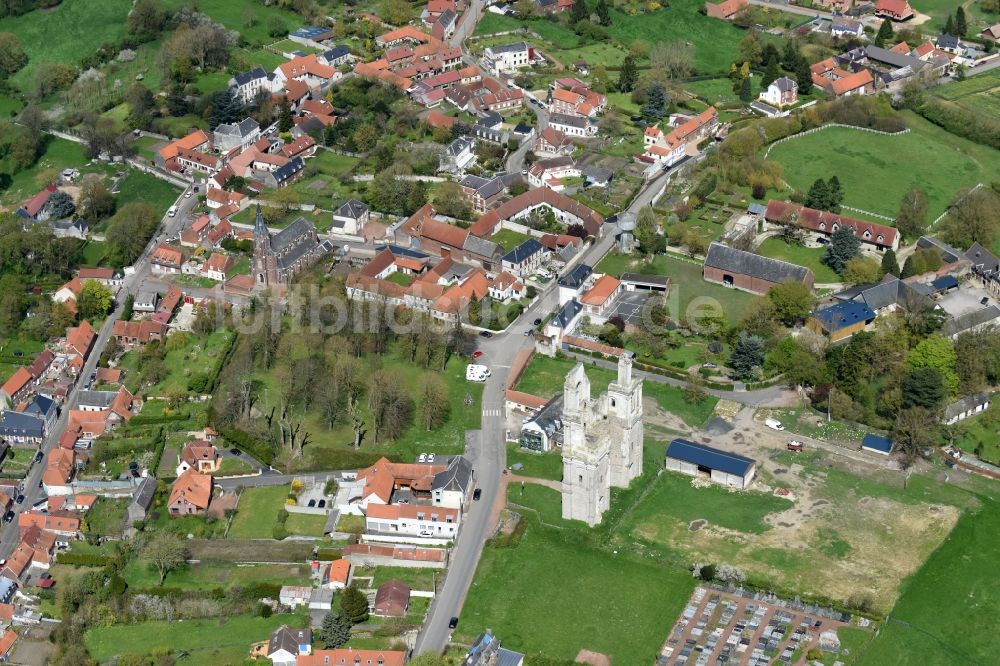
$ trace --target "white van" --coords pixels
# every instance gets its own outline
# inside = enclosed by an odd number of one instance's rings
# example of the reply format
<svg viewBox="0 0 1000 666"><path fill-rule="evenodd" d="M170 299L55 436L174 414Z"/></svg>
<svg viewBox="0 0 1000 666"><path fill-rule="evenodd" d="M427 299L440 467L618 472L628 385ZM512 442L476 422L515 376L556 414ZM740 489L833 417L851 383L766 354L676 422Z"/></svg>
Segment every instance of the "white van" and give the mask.
<svg viewBox="0 0 1000 666"><path fill-rule="evenodd" d="M487 366L474 364L467 365L466 377L467 381L484 382L492 374Z"/></svg>
<svg viewBox="0 0 1000 666"><path fill-rule="evenodd" d="M168 210L167 212L167 216L171 218L175 217L177 212L178 212L178 209L176 205L172 205Z"/></svg>
<svg viewBox="0 0 1000 666"><path fill-rule="evenodd" d="M783 431L784 428L780 421L772 418L765 419L765 424L768 428L779 431Z"/></svg>

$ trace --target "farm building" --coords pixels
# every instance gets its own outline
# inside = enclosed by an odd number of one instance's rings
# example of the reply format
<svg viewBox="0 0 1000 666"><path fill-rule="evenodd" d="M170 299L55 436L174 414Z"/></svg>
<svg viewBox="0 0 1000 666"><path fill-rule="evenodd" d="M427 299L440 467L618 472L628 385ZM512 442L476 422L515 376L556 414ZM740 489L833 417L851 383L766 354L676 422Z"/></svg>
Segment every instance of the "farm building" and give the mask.
<svg viewBox="0 0 1000 666"><path fill-rule="evenodd" d="M806 321L806 327L815 333L827 336L832 343L844 340L861 331L876 318L876 313L864 303L853 301L842 301L833 305L814 311Z"/></svg>
<svg viewBox="0 0 1000 666"><path fill-rule="evenodd" d="M746 490L755 476L756 464L752 459L682 439L674 439L667 447L665 457L665 469L693 476L707 474L712 481L727 486Z"/></svg>
<svg viewBox="0 0 1000 666"><path fill-rule="evenodd" d="M869 433L863 438L861 448L862 450L887 456L892 452L892 442L886 438Z"/></svg>
<svg viewBox="0 0 1000 666"><path fill-rule="evenodd" d="M946 424L953 424L982 412L990 407L991 397L989 393L982 392L967 397L947 405L944 411L943 419Z"/></svg>
<svg viewBox="0 0 1000 666"><path fill-rule="evenodd" d="M810 269L783 261L764 257L714 242L709 247L704 264L704 280L761 295L766 294L773 286L786 281L802 282L811 288L814 282L814 276Z"/></svg>

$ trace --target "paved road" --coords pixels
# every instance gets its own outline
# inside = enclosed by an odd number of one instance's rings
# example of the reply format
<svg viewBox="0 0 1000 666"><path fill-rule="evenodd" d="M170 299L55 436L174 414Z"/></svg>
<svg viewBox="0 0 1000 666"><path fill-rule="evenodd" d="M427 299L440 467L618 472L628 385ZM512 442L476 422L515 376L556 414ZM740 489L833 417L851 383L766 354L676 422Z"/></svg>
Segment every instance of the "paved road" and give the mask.
<svg viewBox="0 0 1000 666"><path fill-rule="evenodd" d="M97 338L85 364L64 403L59 417L40 448L46 457L56 447L67 425L69 411L76 407L80 392L87 383L89 378L96 370L97 364L110 338L114 322L121 316L127 295L135 295L149 272L149 256L157 243L155 236L149 243L140 259L135 262L135 272L125 278L123 286L118 295L116 307L99 329ZM24 482L24 502L14 507L15 513L20 513L46 497L40 481L46 463L44 459L32 467ZM183 217L187 216L196 202L196 197L186 198L181 194L175 203L179 209L177 216L170 218L164 217L161 221L164 235L178 234ZM13 522L4 526L0 538L0 558L8 558L16 546L19 537L16 516Z"/></svg>
<svg viewBox="0 0 1000 666"><path fill-rule="evenodd" d="M518 149L509 155L506 162L506 169L508 173L520 173L524 168L524 162L527 152L532 149L534 140L524 140L518 148ZM548 113L545 107L540 104L536 104L529 100L535 100L525 90L525 106L536 115L536 136L547 126L548 118Z"/></svg>

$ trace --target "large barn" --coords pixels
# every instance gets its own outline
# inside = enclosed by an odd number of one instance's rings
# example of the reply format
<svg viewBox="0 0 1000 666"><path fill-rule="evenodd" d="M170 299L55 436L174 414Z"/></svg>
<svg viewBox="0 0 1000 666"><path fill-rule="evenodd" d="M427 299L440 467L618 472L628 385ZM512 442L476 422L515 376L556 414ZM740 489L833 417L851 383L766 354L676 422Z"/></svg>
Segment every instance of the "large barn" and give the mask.
<svg viewBox="0 0 1000 666"><path fill-rule="evenodd" d="M670 471L674 471L693 476L707 474L712 481L727 486L746 490L755 476L756 464L752 459L682 439L674 439L667 447L665 458L665 468Z"/></svg>
<svg viewBox="0 0 1000 666"><path fill-rule="evenodd" d="M714 242L710 246L705 259L703 273L705 280L711 282L761 295L766 294L773 286L786 281L802 282L811 288L814 282L814 276L810 269L783 261L764 257Z"/></svg>

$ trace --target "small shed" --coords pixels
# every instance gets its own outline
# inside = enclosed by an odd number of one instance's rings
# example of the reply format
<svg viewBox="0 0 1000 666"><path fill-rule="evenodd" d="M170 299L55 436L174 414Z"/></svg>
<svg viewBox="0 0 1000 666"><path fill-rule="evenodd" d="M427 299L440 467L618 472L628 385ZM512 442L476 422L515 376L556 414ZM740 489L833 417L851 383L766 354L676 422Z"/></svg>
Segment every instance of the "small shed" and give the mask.
<svg viewBox="0 0 1000 666"><path fill-rule="evenodd" d="M892 444L889 439L873 434L869 433L864 436L861 447L862 450L887 456L892 452Z"/></svg>
<svg viewBox="0 0 1000 666"><path fill-rule="evenodd" d="M721 485L743 489L747 488L755 477L756 465L754 460L743 456L682 439L675 439L667 446L665 458L665 469L693 476L707 474L712 481Z"/></svg>

